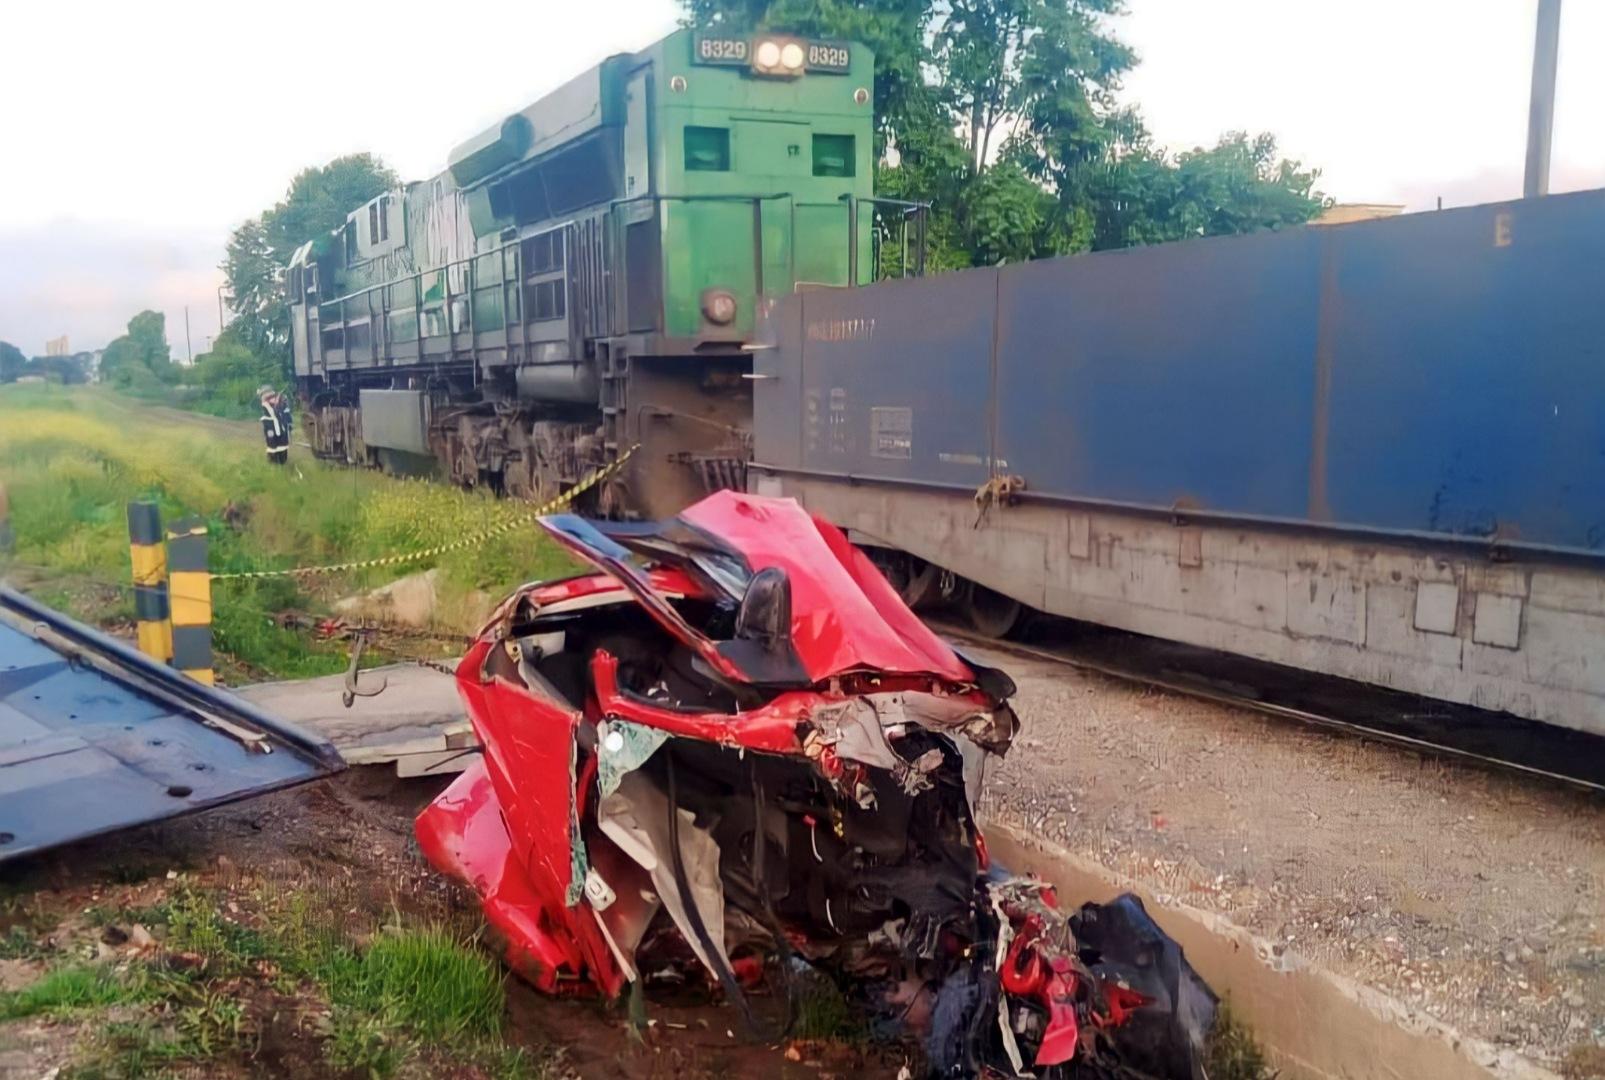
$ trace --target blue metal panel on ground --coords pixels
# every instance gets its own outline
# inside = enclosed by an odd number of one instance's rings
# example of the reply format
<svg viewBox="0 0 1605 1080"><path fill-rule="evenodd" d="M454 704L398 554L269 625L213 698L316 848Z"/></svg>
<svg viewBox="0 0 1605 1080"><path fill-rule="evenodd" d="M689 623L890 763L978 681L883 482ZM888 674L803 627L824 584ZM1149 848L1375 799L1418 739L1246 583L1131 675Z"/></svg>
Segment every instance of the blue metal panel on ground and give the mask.
<svg viewBox="0 0 1605 1080"><path fill-rule="evenodd" d="M1124 503L1250 509L1255 514L1298 518L1305 512L1314 379L1319 233L1297 230L1022 264L1001 272L997 390L999 471L1026 476L1030 490Z"/></svg>
<svg viewBox="0 0 1605 1080"><path fill-rule="evenodd" d="M757 462L816 473L955 487L979 485L992 471L1025 477L1027 495L1164 511L1182 506L1227 519L1382 532L1408 538L1496 539L1509 546L1605 556L1605 190L1331 227L1195 241L784 298L776 322L794 327L761 362L757 399ZM802 387L802 429L775 420Z"/></svg>
<svg viewBox="0 0 1605 1080"><path fill-rule="evenodd" d="M195 683L115 642L0 586L0 861L105 832L186 813L317 778L343 767L334 748L264 714L232 695Z"/></svg>

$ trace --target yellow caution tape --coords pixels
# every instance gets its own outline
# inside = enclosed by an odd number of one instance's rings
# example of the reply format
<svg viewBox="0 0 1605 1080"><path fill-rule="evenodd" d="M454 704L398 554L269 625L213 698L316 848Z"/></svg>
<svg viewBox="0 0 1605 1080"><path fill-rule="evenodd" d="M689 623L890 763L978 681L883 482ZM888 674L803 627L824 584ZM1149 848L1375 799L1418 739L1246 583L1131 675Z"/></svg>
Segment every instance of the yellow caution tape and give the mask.
<svg viewBox="0 0 1605 1080"><path fill-rule="evenodd" d="M344 563L273 570L211 574L212 581L310 576L401 564L416 561L475 546L525 525L539 517L562 509L583 493L619 471L639 447L631 447L613 462L594 472L571 489L517 517L452 542L421 550Z"/></svg>

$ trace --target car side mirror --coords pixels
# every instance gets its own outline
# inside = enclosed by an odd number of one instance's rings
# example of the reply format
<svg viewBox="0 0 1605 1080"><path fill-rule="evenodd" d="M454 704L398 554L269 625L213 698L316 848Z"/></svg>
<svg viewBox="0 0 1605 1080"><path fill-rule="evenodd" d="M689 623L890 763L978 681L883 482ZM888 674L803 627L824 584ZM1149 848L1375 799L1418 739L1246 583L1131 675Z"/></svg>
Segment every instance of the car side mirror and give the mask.
<svg viewBox="0 0 1605 1080"><path fill-rule="evenodd" d="M792 603L789 578L782 568L772 567L758 571L751 579L744 593L736 616L735 639L755 642L767 652L778 652L789 646Z"/></svg>

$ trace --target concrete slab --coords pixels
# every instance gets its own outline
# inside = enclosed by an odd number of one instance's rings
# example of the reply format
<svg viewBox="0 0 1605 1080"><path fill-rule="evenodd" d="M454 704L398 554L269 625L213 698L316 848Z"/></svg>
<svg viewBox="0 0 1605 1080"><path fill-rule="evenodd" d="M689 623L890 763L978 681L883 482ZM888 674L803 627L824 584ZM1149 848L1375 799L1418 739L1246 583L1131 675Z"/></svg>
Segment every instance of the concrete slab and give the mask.
<svg viewBox="0 0 1605 1080"><path fill-rule="evenodd" d="M349 710L342 705L344 675L250 685L235 692L268 711L328 738L349 764L380 764L394 762L401 776L462 771L469 759L462 751L478 746L452 679L443 673L413 665L393 665L364 670L361 683L369 688L387 679L385 691L373 697L358 697Z"/></svg>

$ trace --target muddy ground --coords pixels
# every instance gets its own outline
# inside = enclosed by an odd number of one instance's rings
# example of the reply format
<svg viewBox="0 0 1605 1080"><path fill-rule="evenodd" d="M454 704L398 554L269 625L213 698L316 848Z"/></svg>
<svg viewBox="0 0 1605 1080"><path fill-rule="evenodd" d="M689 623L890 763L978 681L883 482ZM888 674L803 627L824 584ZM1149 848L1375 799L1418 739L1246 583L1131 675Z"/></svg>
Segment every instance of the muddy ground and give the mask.
<svg viewBox="0 0 1605 1080"><path fill-rule="evenodd" d="M1197 908L1212 910L1325 966L1382 990L1466 1032L1555 1067L1580 1048L1605 1042L1605 798L1552 784L1443 761L1011 653L973 650L1017 679L1023 731L1005 763L988 777L985 811Z"/></svg>
<svg viewBox="0 0 1605 1080"><path fill-rule="evenodd" d="M109 912L148 909L181 890L216 898L230 924L259 928L272 921L265 898L303 897L359 945L395 922L471 932L480 922L473 897L428 868L411 837L411 818L444 784L437 780L397 780L388 768L369 767L242 804L81 844L7 866L0 888L0 939L11 945L0 960L0 990L20 989L56 965L93 958L113 966L153 954L122 938L132 927ZM523 1066L508 1070L484 1068L455 1059L413 1059L404 1063L397 1076L540 1076L647 1080L653 1078L895 1076L912 1051L853 1038L756 1043L739 1029L735 1015L702 986L656 987L648 993L645 1036L633 1037L623 1008L587 999L553 1000L508 977L502 1033L513 1049L524 1048ZM0 1022L0 1078L132 1075L358 1077L365 1071L332 1069L326 1052L328 1008L312 991L286 995L277 980L232 979L217 992L238 998L245 1008L245 1036L208 1058L146 1073L93 1053L99 1029L127 1018L126 1008ZM757 1010L780 1012L779 1002L758 992Z"/></svg>

